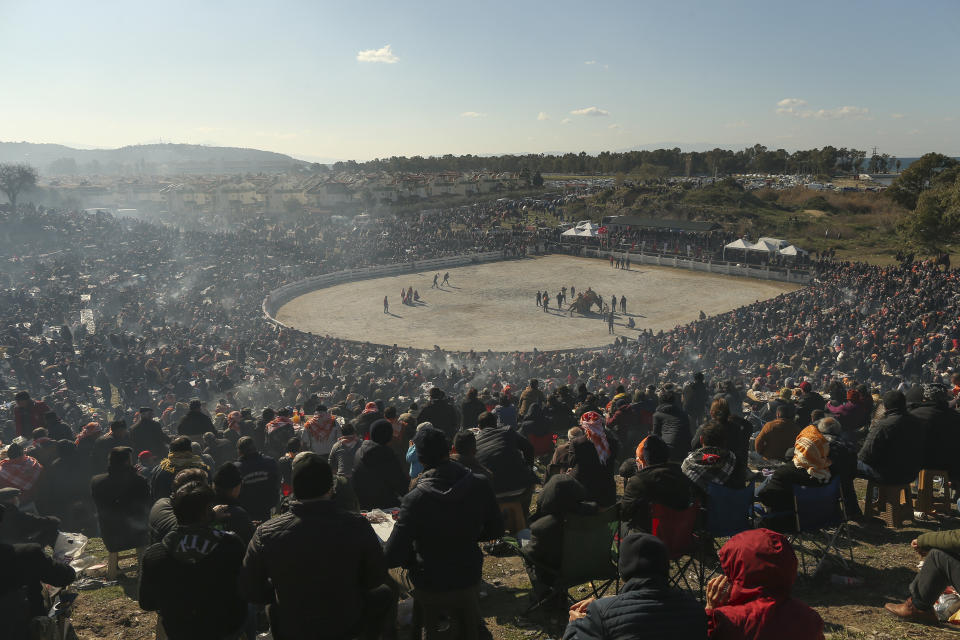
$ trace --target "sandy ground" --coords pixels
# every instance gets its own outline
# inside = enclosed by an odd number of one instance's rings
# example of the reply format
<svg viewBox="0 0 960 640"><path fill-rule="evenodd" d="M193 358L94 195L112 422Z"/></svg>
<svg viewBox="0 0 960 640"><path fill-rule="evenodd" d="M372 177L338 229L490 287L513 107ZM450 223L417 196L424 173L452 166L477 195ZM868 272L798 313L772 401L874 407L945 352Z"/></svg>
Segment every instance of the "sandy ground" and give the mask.
<svg viewBox="0 0 960 640"><path fill-rule="evenodd" d="M437 345L447 350L531 351L602 346L612 341L607 324L599 315L570 317L555 308L557 292L564 286L580 291L592 287L608 302L613 295L627 297L627 314L616 314L615 335L635 336L640 329L668 330L697 319L701 309L708 315L720 314L753 301L767 299L798 287L783 283L699 273L665 267L633 266L630 271L612 269L606 261L565 256L549 256L450 269L450 286L432 290L433 272L424 272L337 285L300 296L278 310L278 321L312 333L378 343L429 349ZM400 304L400 290L409 286L419 291L422 301L417 307ZM550 291L551 307L547 314L535 304L537 288ZM383 314L383 296L389 296L390 314ZM636 322L637 329L626 328L629 316Z"/></svg>

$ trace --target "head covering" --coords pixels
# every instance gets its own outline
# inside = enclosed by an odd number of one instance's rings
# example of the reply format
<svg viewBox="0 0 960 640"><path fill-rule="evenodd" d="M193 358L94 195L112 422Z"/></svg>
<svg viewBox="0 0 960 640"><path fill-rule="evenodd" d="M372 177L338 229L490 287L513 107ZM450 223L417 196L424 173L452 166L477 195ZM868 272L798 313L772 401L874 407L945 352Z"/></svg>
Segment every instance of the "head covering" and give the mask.
<svg viewBox="0 0 960 640"><path fill-rule="evenodd" d="M318 409L310 419L302 426L314 441L325 441L330 435L336 422L336 418L325 410L322 411Z"/></svg>
<svg viewBox="0 0 960 640"><path fill-rule="evenodd" d="M799 386L800 389L805 393L809 393L811 390L812 386L810 382L805 380L805 381L801 382Z"/></svg>
<svg viewBox="0 0 960 640"><path fill-rule="evenodd" d="M379 444L386 444L392 439L393 433L393 427L388 420L381 418L372 423L370 430L370 439Z"/></svg>
<svg viewBox="0 0 960 640"><path fill-rule="evenodd" d="M794 446L793 464L798 468L805 470L812 477L825 482L829 481L831 476L830 469L831 462L828 457L829 451L829 444L821 432L815 426L811 425L803 429L797 437Z"/></svg>
<svg viewBox="0 0 960 640"><path fill-rule="evenodd" d="M946 400L947 394L946 388L943 384L937 383L924 383L922 386L923 400L927 402L932 402L939 403Z"/></svg>
<svg viewBox="0 0 960 640"><path fill-rule="evenodd" d="M766 598L777 601L789 598L797 573L797 558L786 537L769 529L761 528L742 532L729 539L718 552L721 568L732 584L728 604L732 606Z"/></svg>
<svg viewBox="0 0 960 640"><path fill-rule="evenodd" d="M580 425L584 430L585 435L594 445L597 451L601 463L605 463L609 457L611 452L604 429L603 417L595 411L590 411L585 413L581 416Z"/></svg>
<svg viewBox="0 0 960 640"><path fill-rule="evenodd" d="M75 444L79 445L82 439L91 438L95 439L102 431L100 424L96 422L90 422L82 427L82 430L75 440Z"/></svg>
<svg viewBox="0 0 960 640"><path fill-rule="evenodd" d="M294 495L296 499L309 499L321 497L327 494L333 486L333 476L331 468L327 460L321 456L309 451L299 453L294 459L292 465L292 480Z"/></svg>
<svg viewBox="0 0 960 640"><path fill-rule="evenodd" d="M235 432L240 433L241 431L240 423L243 417L240 411L231 411L227 416L227 427Z"/></svg>
<svg viewBox="0 0 960 640"><path fill-rule="evenodd" d="M657 464L661 464L667 461L669 456L669 449L665 442L658 436L651 434L642 440L636 450L635 458L638 469Z"/></svg>
<svg viewBox="0 0 960 640"><path fill-rule="evenodd" d="M367 402L364 409L362 412L362 414L378 413L378 408L375 402Z"/></svg>
<svg viewBox="0 0 960 640"><path fill-rule="evenodd" d="M645 533L632 533L621 540L619 560L619 573L624 581L635 578L655 576L666 578L669 574L669 552L665 544L658 537Z"/></svg>

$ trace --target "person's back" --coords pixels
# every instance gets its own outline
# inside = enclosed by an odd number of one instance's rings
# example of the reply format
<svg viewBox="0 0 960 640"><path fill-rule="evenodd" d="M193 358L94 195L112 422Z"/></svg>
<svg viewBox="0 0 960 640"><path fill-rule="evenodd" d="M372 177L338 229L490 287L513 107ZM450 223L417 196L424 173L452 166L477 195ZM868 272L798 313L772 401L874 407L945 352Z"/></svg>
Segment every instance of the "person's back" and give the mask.
<svg viewBox="0 0 960 640"><path fill-rule="evenodd" d="M247 605L239 596L235 587L244 555L244 543L233 533L211 527L211 509L215 500L213 491L203 483L193 482L181 487L173 497L173 507L180 525L160 542L150 546L143 555L139 595L141 609L158 611L167 637L171 640L199 640L232 638L243 627L247 612Z"/></svg>
<svg viewBox="0 0 960 640"><path fill-rule="evenodd" d="M165 434L161 424L152 417L152 411L144 411L145 407L140 409L140 419L129 429L130 445L134 448L134 453L138 454L142 451L151 451L158 459L167 456L170 437Z"/></svg>
<svg viewBox="0 0 960 640"><path fill-rule="evenodd" d="M269 519L271 510L280 499L280 479L279 468L275 459L263 455L258 452L251 438L243 437L238 442L238 450L240 455L239 468L242 479L242 485L238 500L240 504L249 514L254 521L262 522Z"/></svg>
<svg viewBox="0 0 960 640"><path fill-rule="evenodd" d="M146 546L149 540L148 518L152 503L149 484L134 468L129 447L117 447L110 452L108 469L107 473L96 476L91 480L91 489L93 500L96 505L101 534L105 547L111 552Z"/></svg>
<svg viewBox="0 0 960 640"><path fill-rule="evenodd" d="M47 615L43 597L43 584L59 587L65 587L72 583L76 576L74 570L68 565L56 562L46 555L39 544L12 544L0 543L0 567L4 567L0 574L0 618L3 622L2 637L6 640L27 640L33 636L28 633L30 618ZM3 518L3 506L0 504L0 518Z"/></svg>
<svg viewBox="0 0 960 640"><path fill-rule="evenodd" d="M386 419L380 419L371 426L371 440L363 442L359 450L353 476L353 484L361 509L397 507L409 483L407 475L402 466L399 459L388 445L392 437L393 427Z"/></svg>
<svg viewBox="0 0 960 640"><path fill-rule="evenodd" d="M181 419L177 426L177 434L187 436L194 440L198 440L204 433L214 431L214 426L210 417L201 411L201 405L199 401L191 401L189 410Z"/></svg>
<svg viewBox="0 0 960 640"><path fill-rule="evenodd" d="M947 403L946 389L941 385L928 384L923 386L923 401L917 406L910 410L910 414L917 419L924 434L925 443L922 459L922 468L952 471L960 468L960 464L954 461L954 453L960 443L960 414L950 409Z"/></svg>
<svg viewBox="0 0 960 640"><path fill-rule="evenodd" d="M274 638L293 639L309 639L353 637L361 626L371 624L378 629L384 612L378 611L380 621L371 620L375 615L366 615L369 604L365 595L380 586L386 577L386 568L380 543L369 522L362 516L341 511L330 497L334 480L328 463L312 452L303 452L295 458L293 471L294 495L289 511L260 525L248 547L241 574L241 592L250 602L266 604L276 600L268 609Z"/></svg>
<svg viewBox="0 0 960 640"><path fill-rule="evenodd" d="M682 409L676 406L673 392L666 391L660 397L660 403L653 417L652 433L662 438L669 448L669 459L674 462L681 463L689 452L692 434L688 417Z"/></svg>
<svg viewBox="0 0 960 640"><path fill-rule="evenodd" d="M756 452L765 459L769 460L782 461L786 454L787 450L793 446L797 436L803 428L793 420L793 409L791 405L782 405L777 410L776 419L766 423L757 436L754 444Z"/></svg>
<svg viewBox="0 0 960 640"><path fill-rule="evenodd" d="M435 387L430 390L430 400L417 416L418 424L428 422L445 433L450 440L454 436L460 425L460 419L455 408L447 401L445 394L441 389Z"/></svg>
<svg viewBox="0 0 960 640"><path fill-rule="evenodd" d="M646 640L702 640L706 635L707 623L703 608L690 594L670 586L668 581L669 569L669 553L663 542L650 534L634 533L624 538L620 546L619 571L624 584L618 594L593 601L584 601L571 608L570 621L563 636L564 640L622 640L630 638L642 638Z"/></svg>
<svg viewBox="0 0 960 640"><path fill-rule="evenodd" d="M870 429L858 455L860 462L868 466L883 484L906 484L912 482L921 468L925 442L921 423L906 410L906 402L902 392L892 391L884 395L884 416L874 422Z"/></svg>
<svg viewBox="0 0 960 640"><path fill-rule="evenodd" d="M499 495L510 492L522 491L531 485L531 472L528 465L533 460L526 460L522 447L529 449L529 457L532 458L532 445L509 427L484 426L477 436L477 461L492 472L492 481L495 492ZM488 423L492 414L481 414L481 422L485 417Z"/></svg>
<svg viewBox="0 0 960 640"><path fill-rule="evenodd" d="M713 579L707 589L707 601L708 637L713 640L823 640L823 622L818 613L790 595L797 574L797 559L787 539L782 535L766 529L754 529L738 534L726 542L718 554L724 575ZM716 587L727 584L731 586L728 594ZM717 598L711 596L718 591Z"/></svg>

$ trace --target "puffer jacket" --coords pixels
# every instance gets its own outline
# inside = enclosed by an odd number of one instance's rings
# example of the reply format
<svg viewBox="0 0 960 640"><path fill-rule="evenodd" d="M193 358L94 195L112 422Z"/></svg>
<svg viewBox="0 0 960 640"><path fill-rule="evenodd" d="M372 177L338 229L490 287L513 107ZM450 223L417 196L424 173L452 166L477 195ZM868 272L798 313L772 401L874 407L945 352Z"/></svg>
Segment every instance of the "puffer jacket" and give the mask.
<svg viewBox="0 0 960 640"><path fill-rule="evenodd" d="M687 414L678 407L672 404L660 404L653 417L652 433L661 437L668 446L670 461L680 463L689 453L692 434Z"/></svg>
<svg viewBox="0 0 960 640"><path fill-rule="evenodd" d="M873 468L879 475L885 484L906 484L912 482L921 469L925 444L923 430L918 420L904 410L893 409L885 411L884 417L874 422L870 429L858 455L858 459Z"/></svg>
<svg viewBox="0 0 960 640"><path fill-rule="evenodd" d="M489 427L480 430L477 436L477 461L491 471L494 490L497 495L526 489L533 484L533 476L530 468L534 458L533 448L530 442L508 427Z"/></svg>
<svg viewBox="0 0 960 640"><path fill-rule="evenodd" d="M925 435L925 442L922 468L952 471L960 471L960 466L955 460L955 453L960 447L960 414L949 408L945 402L941 404L931 401L925 401L909 412L922 424Z"/></svg>
<svg viewBox="0 0 960 640"><path fill-rule="evenodd" d="M719 553L721 567L731 584L729 599L723 606L706 610L710 640L823 640L823 621L817 612L790 595L797 575L797 559L787 539L782 535L767 529L755 529L740 533L728 540Z"/></svg>
<svg viewBox="0 0 960 640"><path fill-rule="evenodd" d="M410 578L415 587L430 591L461 589L480 584L483 559L477 542L499 538L503 532L503 519L490 484L456 462L446 461L435 468L426 470L420 477L415 487L404 497L394 529L385 547L387 564L391 567L401 566L408 569Z"/></svg>

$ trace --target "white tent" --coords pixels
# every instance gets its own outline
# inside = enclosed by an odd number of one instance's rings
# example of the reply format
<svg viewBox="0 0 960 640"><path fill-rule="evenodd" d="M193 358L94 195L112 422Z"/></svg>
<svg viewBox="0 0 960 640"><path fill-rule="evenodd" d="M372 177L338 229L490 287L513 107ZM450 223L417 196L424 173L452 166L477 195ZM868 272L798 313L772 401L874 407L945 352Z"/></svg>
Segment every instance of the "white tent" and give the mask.
<svg viewBox="0 0 960 640"><path fill-rule="evenodd" d="M768 237L761 237L758 239L758 243L762 243L771 244L775 246L778 250L790 245L790 243L786 240Z"/></svg>
<svg viewBox="0 0 960 640"><path fill-rule="evenodd" d="M753 245L748 241L742 238L734 241L724 246L723 251L724 259L726 250L736 250L745 251L750 249Z"/></svg>
<svg viewBox="0 0 960 640"><path fill-rule="evenodd" d="M576 228L570 228L562 233L561 236L566 237L576 237L578 234Z"/></svg>
<svg viewBox="0 0 960 640"><path fill-rule="evenodd" d="M793 245L789 245L779 250L780 255L786 256L790 256L795 257L803 255L808 255L809 252Z"/></svg>
<svg viewBox="0 0 960 640"><path fill-rule="evenodd" d="M748 250L764 252L772 254L778 253L779 247L768 239L760 239L757 243L748 248L750 249Z"/></svg>
<svg viewBox="0 0 960 640"><path fill-rule="evenodd" d="M599 227L598 225L589 221L582 221L574 227L563 232L560 236L567 237L573 237L594 238L598 236L597 231Z"/></svg>

